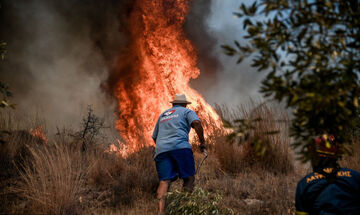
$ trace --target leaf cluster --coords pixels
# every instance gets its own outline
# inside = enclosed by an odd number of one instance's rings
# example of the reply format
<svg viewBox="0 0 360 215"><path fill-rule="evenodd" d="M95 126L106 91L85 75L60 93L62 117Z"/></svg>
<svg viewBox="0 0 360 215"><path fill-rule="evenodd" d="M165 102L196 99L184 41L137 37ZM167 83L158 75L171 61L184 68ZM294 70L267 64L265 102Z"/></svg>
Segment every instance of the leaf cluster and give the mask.
<svg viewBox="0 0 360 215"><path fill-rule="evenodd" d="M295 138L294 147L299 149L301 158L304 162L311 159L314 153L311 149L314 137L323 133L334 134L337 140L343 143L351 143L351 136L348 131L354 127L357 116L358 102L360 94L359 82L360 52L360 3L356 0L343 1L335 0L317 0L313 1L305 0L294 1L290 0L259 0L248 6L242 4L235 15L241 19L243 27L246 32L244 38L247 42L242 45L237 40L233 46L227 45L223 46L225 53L229 55L238 56L238 64L243 58L252 56L252 66L259 71L267 71L267 76L262 82L261 91L266 97L270 97L284 103L294 111L291 127L291 135Z"/></svg>
<svg viewBox="0 0 360 215"><path fill-rule="evenodd" d="M214 194L200 188L196 188L192 193L188 192L183 192L176 190L172 192L168 192L167 199L169 203L167 207L167 214L172 215L182 214L187 215L204 215L208 214L219 215L228 215L233 214L233 210L220 206L220 202L222 198L220 194Z"/></svg>
<svg viewBox="0 0 360 215"><path fill-rule="evenodd" d="M224 127L233 130L227 137L229 141L233 143L236 142L240 144L248 143L254 151L255 156L261 157L265 155L268 151L272 149L272 144L267 136L275 135L280 132L276 130L271 130L272 128L265 130L260 131L256 128L256 124L260 123L264 120L259 117L255 119L238 119L231 122L223 119Z"/></svg>

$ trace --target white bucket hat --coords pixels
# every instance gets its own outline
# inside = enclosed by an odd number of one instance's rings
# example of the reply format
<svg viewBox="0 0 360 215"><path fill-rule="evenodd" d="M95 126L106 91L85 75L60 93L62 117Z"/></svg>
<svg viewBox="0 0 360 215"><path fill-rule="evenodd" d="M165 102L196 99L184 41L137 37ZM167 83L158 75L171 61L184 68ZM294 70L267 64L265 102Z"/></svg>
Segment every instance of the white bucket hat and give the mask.
<svg viewBox="0 0 360 215"><path fill-rule="evenodd" d="M187 101L187 99L185 95L186 94L177 94L174 96L174 100L172 101L170 101L170 103L177 104L191 104L191 102Z"/></svg>

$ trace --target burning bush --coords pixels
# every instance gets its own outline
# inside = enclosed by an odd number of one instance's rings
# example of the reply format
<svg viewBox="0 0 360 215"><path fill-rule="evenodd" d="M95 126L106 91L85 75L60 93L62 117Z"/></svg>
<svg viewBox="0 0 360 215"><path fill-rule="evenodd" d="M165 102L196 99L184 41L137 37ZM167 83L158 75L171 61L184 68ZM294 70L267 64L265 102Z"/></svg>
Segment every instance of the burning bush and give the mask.
<svg viewBox="0 0 360 215"><path fill-rule="evenodd" d="M172 1L168 0L135 0L133 4L133 8L126 21L129 34L131 38L127 48L128 51L120 55L114 72L109 78L109 88L112 94L116 97L119 109L119 119L116 123L116 127L129 145L131 150L140 148L145 145L147 146L153 143L151 136L153 127L160 113L169 107L169 102L175 93L184 92L192 102L190 106L199 116L205 128L205 135L211 134L216 129L222 127L221 120L214 110L199 93L190 87L189 82L199 76L200 71L197 65L197 56L196 51L191 42L183 31L183 27L186 17L191 5L191 1L183 0Z"/></svg>

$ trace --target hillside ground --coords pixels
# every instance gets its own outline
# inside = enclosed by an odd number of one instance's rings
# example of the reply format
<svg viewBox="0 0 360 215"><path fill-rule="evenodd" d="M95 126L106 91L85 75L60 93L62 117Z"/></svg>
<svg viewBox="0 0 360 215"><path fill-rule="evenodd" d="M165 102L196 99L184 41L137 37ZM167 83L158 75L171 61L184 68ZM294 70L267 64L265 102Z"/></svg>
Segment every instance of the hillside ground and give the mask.
<svg viewBox="0 0 360 215"><path fill-rule="evenodd" d="M2 115L1 130L8 130L0 136L6 141L1 143L0 152L0 164L1 168L0 181L0 214L138 214L156 214L156 190L158 181L153 158L153 147L145 147L134 153L124 158L115 152L110 152L108 146L95 139L84 148L84 141L89 141L80 138L70 132L64 132L52 137L44 138L27 129L11 126L6 115ZM232 119L239 117L248 119L254 115L259 115L268 120L256 121L249 135L255 136L260 134L270 127L281 131L269 139L271 144L264 155L260 156L254 151L254 147L249 139L241 141L229 140L224 133L219 133L208 138L209 147L208 151L209 155L196 176L196 189L200 188L214 194L219 194L222 198L218 207L231 209L234 214L295 214L295 191L297 182L312 169L308 165L296 161L295 156L290 147L290 139L287 132L288 128L288 123L276 125L272 119L285 115L266 106L256 110L252 108L250 112L242 109ZM341 161L342 165L353 169L360 170L360 145L355 143L354 154L346 157ZM197 166L203 156L194 144L193 148ZM182 181L178 180L171 185L171 191L181 190ZM229 117L229 112L221 114Z"/></svg>

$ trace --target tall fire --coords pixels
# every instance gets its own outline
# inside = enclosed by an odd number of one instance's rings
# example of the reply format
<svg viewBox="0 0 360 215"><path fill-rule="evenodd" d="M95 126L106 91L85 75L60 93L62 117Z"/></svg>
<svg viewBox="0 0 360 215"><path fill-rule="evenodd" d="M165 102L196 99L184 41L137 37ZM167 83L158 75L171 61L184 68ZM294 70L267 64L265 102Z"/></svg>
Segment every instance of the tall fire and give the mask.
<svg viewBox="0 0 360 215"><path fill-rule="evenodd" d="M183 92L193 102L190 106L200 117L204 126L206 135L210 134L222 126L221 120L214 110L204 99L201 95L189 86L189 81L198 77L200 72L196 65L196 52L190 41L186 37L183 31L183 26L191 1L187 0L137 0L129 15L127 25L130 41L126 53L119 57L117 64L118 75L115 79L115 95L117 99L119 108L119 118L116 123L116 127L120 132L127 143L130 150L135 150L142 146L154 144L151 138L153 128L160 113L171 106L170 102L175 94Z"/></svg>

